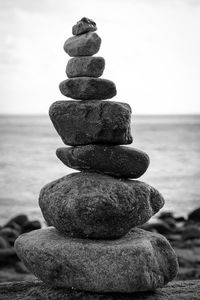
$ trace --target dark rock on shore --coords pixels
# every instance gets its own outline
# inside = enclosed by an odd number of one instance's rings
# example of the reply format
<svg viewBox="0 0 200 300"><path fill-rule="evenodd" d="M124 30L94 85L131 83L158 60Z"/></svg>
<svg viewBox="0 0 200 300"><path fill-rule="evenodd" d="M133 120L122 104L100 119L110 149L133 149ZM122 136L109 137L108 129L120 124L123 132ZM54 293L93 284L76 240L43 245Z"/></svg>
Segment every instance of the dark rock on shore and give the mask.
<svg viewBox="0 0 200 300"><path fill-rule="evenodd" d="M123 146L112 146L92 144L91 145L72 147L65 147L57 149L56 154L61 161L66 165L71 168L79 170L91 171L95 172L99 172L118 177L133 178L137 178L144 174L148 167L149 163L149 158L147 154L137 149L131 147Z"/></svg>
<svg viewBox="0 0 200 300"><path fill-rule="evenodd" d="M91 56L85 56L81 57L76 57L72 58L68 61L66 69L66 73L69 78L78 77L100 77L103 73L105 66L105 61L103 57Z"/></svg>
<svg viewBox="0 0 200 300"><path fill-rule="evenodd" d="M54 228L48 228L21 235L15 242L15 247L19 256L27 267L39 278L52 286L70 288L72 287L79 290L98 292L121 292L130 293L136 291L154 290L163 286L174 278L177 273L178 266L175 254L167 240L162 236L157 234L149 233L140 229L131 230L128 234L120 239L109 241L100 241L70 238L62 235Z"/></svg>
<svg viewBox="0 0 200 300"><path fill-rule="evenodd" d="M8 247L10 248L6 248L0 249L0 266L11 265L15 264L19 259L18 258L14 248L12 247Z"/></svg>
<svg viewBox="0 0 200 300"><path fill-rule="evenodd" d="M174 218L174 216L173 212L169 211L163 211L165 212L161 212L158 217L159 219L163 220L171 218Z"/></svg>
<svg viewBox="0 0 200 300"><path fill-rule="evenodd" d="M72 28L72 33L73 35L77 35L85 33L91 31L95 31L97 30L96 23L92 20L88 18L84 17L82 19L75 24Z"/></svg>
<svg viewBox="0 0 200 300"><path fill-rule="evenodd" d="M94 32L90 32L71 37L67 39L64 45L64 49L67 54L72 57L83 56L91 56L95 54L99 51L101 43L101 38Z"/></svg>
<svg viewBox="0 0 200 300"><path fill-rule="evenodd" d="M200 223L200 207L196 209L191 212L188 216L188 220Z"/></svg>
<svg viewBox="0 0 200 300"><path fill-rule="evenodd" d="M41 190L39 198L39 204L44 217L48 224L54 226L60 231L69 236L89 238L106 239L118 238L127 233L132 227L140 225L147 221L156 213L157 213L164 204L164 200L162 196L157 190L145 183L138 181L116 179L116 178L105 175L94 173L81 172L68 175L52 182L48 184Z"/></svg>
<svg viewBox="0 0 200 300"><path fill-rule="evenodd" d="M24 233L39 229L41 228L41 224L40 221L36 220L32 220L34 221L27 221L24 225L22 229L23 234Z"/></svg>
<svg viewBox="0 0 200 300"><path fill-rule="evenodd" d="M18 226L23 226L24 224L28 222L28 218L27 215L23 214L20 214L14 217L5 224L4 227L12 227L13 223L20 225Z"/></svg>
<svg viewBox="0 0 200 300"><path fill-rule="evenodd" d="M157 232L161 234L166 236L167 235L173 232L173 231L167 223L159 221L155 221L157 222L147 223L139 227L145 230L153 232Z"/></svg>
<svg viewBox="0 0 200 300"><path fill-rule="evenodd" d="M49 110L49 114L55 128L65 144L75 146L95 143L108 144L132 144L132 137L130 132L131 110L130 106L128 104L124 103L108 101L57 101L52 104Z"/></svg>
<svg viewBox="0 0 200 300"><path fill-rule="evenodd" d="M13 246L15 241L20 234L24 232L28 232L35 229L41 228L41 225L39 221L29 221L27 216L23 214L20 214L11 219L4 225L0 228L0 264L1 268L4 268L5 272L5 279L6 277L10 278L9 271L7 275L7 273L6 268L10 270L13 265L14 269L16 265L19 267L16 267L16 271L20 271L20 265L19 260ZM0 282L3 275L3 270L0 276ZM11 274L11 278L16 278L18 276L12 276ZM21 270L22 272L22 267Z"/></svg>
<svg viewBox="0 0 200 300"><path fill-rule="evenodd" d="M72 78L65 80L60 83L59 88L62 94L67 97L78 100L102 100L109 99L115 96L117 92L116 93L116 88L115 84L111 81L106 79L97 78L85 77L75 77L77 78Z"/></svg>
<svg viewBox="0 0 200 300"><path fill-rule="evenodd" d="M176 222L179 222L177 223L181 222L182 223L186 221L186 219L182 216L178 217L175 218Z"/></svg>

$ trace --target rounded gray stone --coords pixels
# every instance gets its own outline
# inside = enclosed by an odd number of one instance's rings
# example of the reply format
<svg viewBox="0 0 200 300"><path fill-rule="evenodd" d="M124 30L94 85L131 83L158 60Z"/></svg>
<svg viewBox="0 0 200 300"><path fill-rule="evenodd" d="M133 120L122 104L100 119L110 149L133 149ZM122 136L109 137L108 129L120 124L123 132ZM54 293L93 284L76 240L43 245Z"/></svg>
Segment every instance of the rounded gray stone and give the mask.
<svg viewBox="0 0 200 300"><path fill-rule="evenodd" d="M82 57L77 57L71 58L68 62L66 69L66 73L69 78L78 77L100 77L103 73L105 66L105 61L103 57L84 56Z"/></svg>
<svg viewBox="0 0 200 300"><path fill-rule="evenodd" d="M97 241L71 238L61 235L55 228L49 228L33 231L27 234L23 234L15 241L15 248L19 257L30 271L40 279L51 286L55 287L74 288L78 290L104 293L111 292L118 292L129 293L139 291L152 291L163 286L175 278L178 268L176 256L168 241L162 236L158 234L145 231L137 228L131 231L121 239L110 241Z"/></svg>
<svg viewBox="0 0 200 300"><path fill-rule="evenodd" d="M96 34L98 33L92 32L90 30L90 32L68 38L64 44L64 49L67 54L72 57L83 56L91 56L95 54L99 51L101 43L101 38Z"/></svg>
<svg viewBox="0 0 200 300"><path fill-rule="evenodd" d="M149 165L149 156L144 152L140 150L130 147L124 146L111 146L103 145L91 144L89 145L73 147L66 147L58 148L56 152L57 157L66 165L69 167L77 170L86 171L100 172L106 174L118 177L133 178L137 178L144 174L147 169Z"/></svg>
<svg viewBox="0 0 200 300"><path fill-rule="evenodd" d="M65 176L46 185L41 190L39 198L39 205L47 224L55 227L61 232L69 236L98 239L108 239L119 238L128 232L132 227L141 225L145 223L156 213L161 209L164 204L164 200L161 194L155 189L146 183L138 181L118 179L110 176L88 172L79 172Z"/></svg>
<svg viewBox="0 0 200 300"><path fill-rule="evenodd" d="M92 20L88 18L84 17L82 19L75 24L72 28L72 33L73 35L77 35L85 33L91 31L95 31L97 30L96 23Z"/></svg>
<svg viewBox="0 0 200 300"><path fill-rule="evenodd" d="M102 100L109 99L115 96L117 93L115 84L111 81L106 79L99 78L83 77L75 77L77 78L72 78L62 81L59 86L60 91L64 96L72 98L78 100Z"/></svg>
<svg viewBox="0 0 200 300"><path fill-rule="evenodd" d="M55 128L65 144L74 146L77 145L82 145L94 143L111 144L132 144L132 137L130 132L131 110L130 106L128 104L124 103L108 101L94 101L58 101L52 104L49 110L49 114Z"/></svg>

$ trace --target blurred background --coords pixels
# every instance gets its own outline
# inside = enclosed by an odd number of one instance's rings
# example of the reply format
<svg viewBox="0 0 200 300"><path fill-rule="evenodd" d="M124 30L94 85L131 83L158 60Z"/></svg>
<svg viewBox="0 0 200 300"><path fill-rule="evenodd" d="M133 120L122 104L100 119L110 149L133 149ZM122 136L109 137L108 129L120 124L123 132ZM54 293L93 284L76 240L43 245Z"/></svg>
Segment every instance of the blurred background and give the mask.
<svg viewBox="0 0 200 300"><path fill-rule="evenodd" d="M63 50L63 44L72 34L72 26L84 16L92 19L97 23L98 35L103 39L98 55L104 57L106 62L105 70L102 77L114 81L118 92L114 100L129 103L133 110L132 123L133 146L148 153L151 161L148 170L140 179L152 185L162 193L166 201L163 211L172 211L175 216L186 218L189 212L200 206L200 59L200 0L43 0L0 0L0 153L0 225L4 224L16 214L26 214L31 219L43 220L38 204L38 196L41 188L50 181L75 171L68 168L57 159L55 154L56 148L64 146L48 117L48 109L53 101L67 99L59 93L58 84L66 78L65 69L69 57Z"/></svg>
<svg viewBox="0 0 200 300"><path fill-rule="evenodd" d="M132 123L133 146L145 151L149 154L151 161L149 168L141 179L158 188L166 199L165 209L174 210L177 215L184 214L200 204L200 120L199 116L200 108L200 1L194 0L100 0L58 0L38 0L34 1L24 0L0 0L0 109L0 185L1 189L0 200L0 219L2 223L16 212L26 212L33 217L42 218L37 203L38 195L42 186L50 181L73 171L62 164L55 156L55 149L63 145L48 117L48 109L53 101L67 99L59 93L58 84L66 78L65 69L69 57L63 50L64 41L72 35L72 26L84 16L91 18L97 23L98 33L102 39L102 44L98 55L103 56L107 62L102 78L110 79L116 83L118 93L114 100L130 103L133 112Z"/></svg>

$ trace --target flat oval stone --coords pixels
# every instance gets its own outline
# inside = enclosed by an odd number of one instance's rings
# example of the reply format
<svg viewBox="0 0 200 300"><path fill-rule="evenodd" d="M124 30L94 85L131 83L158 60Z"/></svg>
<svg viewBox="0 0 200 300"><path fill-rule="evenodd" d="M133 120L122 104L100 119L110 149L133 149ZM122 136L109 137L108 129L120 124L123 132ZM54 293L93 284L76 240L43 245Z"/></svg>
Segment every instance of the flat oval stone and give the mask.
<svg viewBox="0 0 200 300"><path fill-rule="evenodd" d="M96 292L119 292L130 293L138 291L152 291L157 288L162 287L170 281L174 279L177 273L178 267L176 256L168 241L161 235L136 228L120 239L109 241L100 241L70 238L62 235L55 229L51 228L36 230L29 233L20 235L15 244L15 248L18 255L28 269L40 279L51 286L55 287L74 288L78 290Z"/></svg>
<svg viewBox="0 0 200 300"><path fill-rule="evenodd" d="M49 114L55 128L65 144L74 146L77 145L82 145L94 143L111 144L132 144L132 137L130 131L131 110L130 106L126 103L107 101L57 101L50 106Z"/></svg>
<svg viewBox="0 0 200 300"><path fill-rule="evenodd" d="M72 78L62 81L59 86L60 91L64 96L72 98L78 100L102 100L109 99L115 96L117 92L115 84L111 81L106 79L97 78L83 77L75 77L77 78Z"/></svg>
<svg viewBox="0 0 200 300"><path fill-rule="evenodd" d="M95 31L97 30L96 23L92 20L88 18L84 17L82 19L75 24L72 28L72 33L73 35L77 35L85 33L91 31Z"/></svg>
<svg viewBox="0 0 200 300"><path fill-rule="evenodd" d="M99 51L101 43L101 38L94 32L87 32L89 33L81 34L82 35L73 36L67 39L64 45L64 49L67 54L72 57L83 56L91 56L95 54Z"/></svg>
<svg viewBox="0 0 200 300"><path fill-rule="evenodd" d="M77 170L99 172L118 177L133 178L137 178L144 174L147 169L149 165L149 156L144 152L134 148L125 146L109 146L105 145L89 144L91 145L72 147L66 147L58 148L56 152L57 157L66 165L69 167Z"/></svg>
<svg viewBox="0 0 200 300"><path fill-rule="evenodd" d="M105 61L103 57L91 56L85 56L81 57L77 57L71 58L68 62L66 69L66 73L69 78L78 77L100 77L103 73L105 66Z"/></svg>
<svg viewBox="0 0 200 300"><path fill-rule="evenodd" d="M161 209L164 204L164 200L161 194L155 189L149 185L140 181L124 180L105 175L88 172L80 172L71 174L54 181L44 186L40 192L39 203L43 215L48 225L52 225L65 234L76 237L103 239L108 239L119 238L128 232L132 227L141 225L145 223L156 213Z"/></svg>

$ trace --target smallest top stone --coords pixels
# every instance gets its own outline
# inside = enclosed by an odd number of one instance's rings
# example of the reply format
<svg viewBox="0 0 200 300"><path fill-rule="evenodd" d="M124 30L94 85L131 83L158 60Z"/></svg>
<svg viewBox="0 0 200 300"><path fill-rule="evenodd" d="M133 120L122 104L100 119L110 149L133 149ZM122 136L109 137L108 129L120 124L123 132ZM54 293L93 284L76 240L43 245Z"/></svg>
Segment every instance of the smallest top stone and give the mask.
<svg viewBox="0 0 200 300"><path fill-rule="evenodd" d="M72 28L72 34L74 35L78 35L89 32L90 31L95 31L97 30L96 23L92 20L88 18L84 17L82 19L75 24Z"/></svg>

